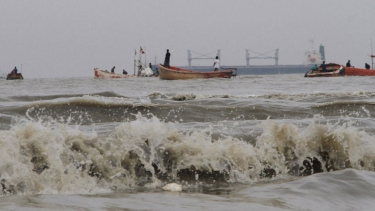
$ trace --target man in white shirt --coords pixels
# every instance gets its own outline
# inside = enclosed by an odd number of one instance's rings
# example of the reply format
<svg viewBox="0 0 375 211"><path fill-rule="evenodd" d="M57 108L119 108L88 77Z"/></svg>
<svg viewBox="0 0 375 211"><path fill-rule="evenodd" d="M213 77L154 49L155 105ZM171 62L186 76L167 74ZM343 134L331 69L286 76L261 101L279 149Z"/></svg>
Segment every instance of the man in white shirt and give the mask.
<svg viewBox="0 0 375 211"><path fill-rule="evenodd" d="M216 58L216 59L213 66L214 66L215 70L214 68L214 71L218 71L220 67L220 61L217 55Z"/></svg>

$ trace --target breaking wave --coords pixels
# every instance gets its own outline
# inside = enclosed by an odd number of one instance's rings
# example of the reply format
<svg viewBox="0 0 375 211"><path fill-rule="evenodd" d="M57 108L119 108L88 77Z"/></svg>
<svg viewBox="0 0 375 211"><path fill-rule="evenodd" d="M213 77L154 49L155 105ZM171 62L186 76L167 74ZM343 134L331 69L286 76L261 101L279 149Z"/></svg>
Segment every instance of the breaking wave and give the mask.
<svg viewBox="0 0 375 211"><path fill-rule="evenodd" d="M221 184L250 184L265 180L271 180L303 176L321 172L337 171L348 168L371 171L375 170L375 148L373 135L360 130L353 126L351 122L330 124L318 124L313 121L306 127L299 127L293 124L278 122L269 119L259 122L254 142L231 135L237 123L233 123L232 127L209 124L205 127L182 127L183 123L173 122L165 122L152 115L142 115L138 113L133 121L125 121L120 123L107 133L101 134L94 129L84 131L81 126L71 126L51 121L37 121L21 119L15 122L10 130L0 131L0 194L53 194L58 193L93 194L139 187L154 188L170 182L178 182L186 186Z"/></svg>

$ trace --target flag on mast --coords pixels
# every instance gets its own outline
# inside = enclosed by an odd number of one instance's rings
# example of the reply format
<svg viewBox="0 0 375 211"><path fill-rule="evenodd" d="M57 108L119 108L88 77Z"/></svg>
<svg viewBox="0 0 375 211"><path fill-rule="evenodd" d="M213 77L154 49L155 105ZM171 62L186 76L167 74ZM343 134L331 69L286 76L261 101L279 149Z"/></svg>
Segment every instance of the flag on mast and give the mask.
<svg viewBox="0 0 375 211"><path fill-rule="evenodd" d="M143 51L142 47L140 47L140 52L141 54L145 54L144 49Z"/></svg>

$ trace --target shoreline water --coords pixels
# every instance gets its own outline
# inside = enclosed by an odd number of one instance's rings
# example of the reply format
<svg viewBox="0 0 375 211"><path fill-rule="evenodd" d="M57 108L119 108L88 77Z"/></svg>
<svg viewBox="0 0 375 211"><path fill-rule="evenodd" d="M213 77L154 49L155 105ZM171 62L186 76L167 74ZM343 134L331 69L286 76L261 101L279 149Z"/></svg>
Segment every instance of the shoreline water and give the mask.
<svg viewBox="0 0 375 211"><path fill-rule="evenodd" d="M371 206L374 166L374 96L371 77L348 77L316 79L306 78L298 74L268 76L249 76L232 79L220 79L177 81L165 81L154 78L99 80L90 78L68 79L30 79L22 81L5 82L0 92L0 178L2 189L0 198L1 210L58 210L62 204L65 210L77 209L102 210L114 209L143 210L206 210L238 210L247 207L265 210L343 210L346 206L354 209L368 210ZM182 185L182 192L176 193L162 191L162 187L172 181ZM352 191L357 192L358 196L352 196ZM16 86L19 91L13 92Z"/></svg>

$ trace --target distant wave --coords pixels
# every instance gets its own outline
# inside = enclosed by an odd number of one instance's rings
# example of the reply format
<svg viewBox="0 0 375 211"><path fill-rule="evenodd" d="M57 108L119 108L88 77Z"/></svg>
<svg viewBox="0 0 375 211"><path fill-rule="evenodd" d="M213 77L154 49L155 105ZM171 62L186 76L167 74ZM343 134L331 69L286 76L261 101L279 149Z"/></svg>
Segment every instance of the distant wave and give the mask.
<svg viewBox="0 0 375 211"><path fill-rule="evenodd" d="M153 93L151 94L137 98L115 97L109 97L97 95L86 95L77 97L59 98L48 100L29 101L15 106L9 106L0 108L0 113L8 115L19 116L26 116L30 119L48 118L65 120L62 122L67 124L66 119L77 119L71 124L91 124L97 122L121 122L126 119L129 120L134 120L134 115L140 112L144 114L148 113L166 121L178 121L197 122L239 120L264 120L268 118L285 120L286 119L312 118L316 115L321 115L327 117L334 116L368 118L375 112L374 101L367 102L362 99L361 101L339 99L329 102L325 102L321 99L316 102L270 101L265 98L252 98L252 100L241 98L231 98L226 96L210 98L198 97L191 93L183 94L168 95L160 93ZM205 115L201 115L203 111Z"/></svg>
<svg viewBox="0 0 375 211"><path fill-rule="evenodd" d="M319 99L325 100L326 99L332 100L333 99L342 99L347 97L352 98L364 99L365 98L371 98L375 96L375 92L369 92L358 91L354 92L348 92L326 93L292 93L290 94L278 93L263 95L230 95L226 94L222 95L215 94L213 95L193 93L182 93L168 94L160 93L156 92L149 95L152 98L162 97L163 98L168 98L176 100L185 100L202 99L225 98L241 99L242 98L246 99L253 98L275 99L280 100L304 101L319 102Z"/></svg>
<svg viewBox="0 0 375 211"><path fill-rule="evenodd" d="M259 96L253 96L256 97L272 99L294 100L302 100L312 98L330 98L330 99L334 98L355 97L363 98L364 97L371 97L375 96L375 92L369 92L358 91L354 92L347 92L327 93L310 93L290 94L277 94L279 93L265 95Z"/></svg>
<svg viewBox="0 0 375 211"><path fill-rule="evenodd" d="M339 98L341 99L347 97L362 99L365 98L371 98L375 96L375 92L366 92L358 91L356 92L348 92L326 93L309 93L285 94L279 93L263 95L230 95L226 94L220 95L216 94L212 95L205 94L191 93L187 93L179 92L171 94L167 93L156 92L152 92L146 95L151 99L168 99L178 101L183 101L199 99L227 98L233 98L237 99L246 98L246 99L251 98L279 99L280 100L297 100L295 101L312 99L312 100L328 98L330 99ZM61 98L76 98L86 96L106 97L111 98L127 98L129 97L118 94L114 92L98 92L100 93L84 94L58 95L28 96L12 96L7 99L0 99L0 101L20 101L24 102L49 100L53 100Z"/></svg>
<svg viewBox="0 0 375 211"><path fill-rule="evenodd" d="M85 96L89 95L87 94L74 94L70 95L66 94L67 95L51 95L33 96L28 95L26 96L14 96L10 97L11 100L20 101L33 101L48 100L52 100L60 98L73 98ZM125 97L113 92L101 92L97 93L89 94L92 96L111 97Z"/></svg>

